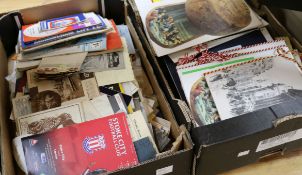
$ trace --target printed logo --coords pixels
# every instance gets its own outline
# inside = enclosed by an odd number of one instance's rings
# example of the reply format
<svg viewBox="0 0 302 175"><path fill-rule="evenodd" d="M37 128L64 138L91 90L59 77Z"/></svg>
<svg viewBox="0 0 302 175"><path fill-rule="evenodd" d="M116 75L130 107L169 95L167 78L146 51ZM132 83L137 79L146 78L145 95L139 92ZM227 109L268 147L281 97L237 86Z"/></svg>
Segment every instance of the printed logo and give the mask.
<svg viewBox="0 0 302 175"><path fill-rule="evenodd" d="M30 139L29 142L30 142L30 146L33 146L37 144L38 142L38 140L32 139Z"/></svg>
<svg viewBox="0 0 302 175"><path fill-rule="evenodd" d="M83 142L83 148L87 153L91 154L97 151L102 150L106 148L106 145L104 135L97 135L99 136L91 137L86 137Z"/></svg>

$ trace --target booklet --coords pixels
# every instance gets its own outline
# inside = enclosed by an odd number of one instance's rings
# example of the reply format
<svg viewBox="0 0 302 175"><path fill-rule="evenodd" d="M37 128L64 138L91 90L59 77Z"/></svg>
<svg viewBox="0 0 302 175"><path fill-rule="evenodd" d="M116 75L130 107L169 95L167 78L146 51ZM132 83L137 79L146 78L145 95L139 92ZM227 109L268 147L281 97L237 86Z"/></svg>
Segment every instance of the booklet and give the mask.
<svg viewBox="0 0 302 175"><path fill-rule="evenodd" d="M27 167L28 173L33 175L50 174L79 175L106 173L136 165L138 161L135 149L132 141L125 114L123 113L119 113L114 115L109 116L95 120L82 123L59 129L43 134L31 136L21 139L22 143Z"/></svg>
<svg viewBox="0 0 302 175"><path fill-rule="evenodd" d="M79 16L83 16L83 18L86 18L85 22L81 23L77 23L74 21L70 21L70 17L69 16L64 18L64 17L53 19L52 18L53 24L58 23L55 25L61 25L60 27L56 27L56 28L52 30L46 31L41 30L41 23L38 23L22 26L22 42L27 43L28 43L40 40L48 37L66 33L71 31L75 31L78 30L97 25L101 25L105 26L103 19L94 13L90 12L92 13L87 13L77 15ZM67 25L68 21L69 21L74 24L70 25ZM44 23L42 20L42 24Z"/></svg>

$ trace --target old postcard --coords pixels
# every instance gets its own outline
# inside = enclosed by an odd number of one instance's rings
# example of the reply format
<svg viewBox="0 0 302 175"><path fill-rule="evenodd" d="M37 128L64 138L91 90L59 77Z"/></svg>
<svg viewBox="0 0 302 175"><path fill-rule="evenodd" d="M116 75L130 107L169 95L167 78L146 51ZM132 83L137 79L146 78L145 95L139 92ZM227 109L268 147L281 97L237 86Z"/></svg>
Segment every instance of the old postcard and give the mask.
<svg viewBox="0 0 302 175"><path fill-rule="evenodd" d="M82 73L80 74L81 80L81 82L85 93L85 97L86 96L90 99L92 99L98 97L100 94L99 87L98 89L97 83L95 78L94 73Z"/></svg>
<svg viewBox="0 0 302 175"><path fill-rule="evenodd" d="M18 133L19 135L34 134L40 134L51 130L68 126L78 123L84 122L83 112L82 109L81 104L77 103L76 104L65 106L60 107L40 112L31 114L26 116L19 117L17 120L17 127L19 132Z"/></svg>
<svg viewBox="0 0 302 175"><path fill-rule="evenodd" d="M13 99L12 98L13 109L13 113L15 118L17 118L21 116L27 115L32 113L31 104L29 95L24 95L26 96L17 97Z"/></svg>
<svg viewBox="0 0 302 175"><path fill-rule="evenodd" d="M75 72L80 71L81 66L83 62L87 55L87 52L82 52L84 53L80 53L64 55L48 57L44 57L38 67L36 71L39 74L58 74L68 72Z"/></svg>
<svg viewBox="0 0 302 175"><path fill-rule="evenodd" d="M118 83L126 82L135 80L134 75L132 68L131 62L127 48L125 39L123 37L122 39L124 48L123 55L125 67L124 69L116 70L108 70L101 72L96 72L95 75L97 80L98 86L103 86Z"/></svg>
<svg viewBox="0 0 302 175"><path fill-rule="evenodd" d="M63 105L71 104L75 102L81 101L88 98L85 95L79 74L74 74L71 76L60 79L54 80L38 80L36 76L35 69L31 70L27 71L27 75L28 85L30 90L30 94L32 105L32 112L36 112L53 108Z"/></svg>
<svg viewBox="0 0 302 175"><path fill-rule="evenodd" d="M185 1L187 0L167 0L153 4L151 0L135 0L136 5L143 22L146 34L157 56L161 56L179 51L188 48L197 44L202 43L223 37L228 35L237 33L259 27L263 24L260 19L248 6L243 0L232 1L222 0L218 3L213 3L212 1L201 3L195 0Z"/></svg>
<svg viewBox="0 0 302 175"><path fill-rule="evenodd" d="M223 120L241 115L278 104L293 99L288 92L290 89L302 90L302 74L296 63L279 56L271 58L259 59L233 68L233 66L222 71L211 73L205 76L214 100L221 118Z"/></svg>
<svg viewBox="0 0 302 175"><path fill-rule="evenodd" d="M125 65L124 60L125 60L123 52L114 52L112 53L108 53L95 56L90 56L86 57L81 67L81 72L99 72L111 70L118 70L125 69Z"/></svg>
<svg viewBox="0 0 302 175"><path fill-rule="evenodd" d="M137 141L146 137L148 137L151 141L156 152L158 153L158 150L152 135L150 131L146 121L145 120L142 112L141 111L137 111L129 115L128 113L128 115L127 119L131 135L132 139L133 142Z"/></svg>

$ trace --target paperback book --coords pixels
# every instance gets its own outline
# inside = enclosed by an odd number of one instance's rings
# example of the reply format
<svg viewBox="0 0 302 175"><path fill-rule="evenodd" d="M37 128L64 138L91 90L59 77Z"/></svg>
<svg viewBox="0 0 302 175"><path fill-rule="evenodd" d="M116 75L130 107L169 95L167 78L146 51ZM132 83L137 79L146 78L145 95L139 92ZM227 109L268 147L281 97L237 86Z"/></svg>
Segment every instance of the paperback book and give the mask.
<svg viewBox="0 0 302 175"><path fill-rule="evenodd" d="M124 113L119 113L107 117L74 125L43 134L31 136L22 139L22 143L28 172L28 174L35 175L46 174L83 175L95 173L106 173L131 166L137 165L138 161L127 123L126 117Z"/></svg>

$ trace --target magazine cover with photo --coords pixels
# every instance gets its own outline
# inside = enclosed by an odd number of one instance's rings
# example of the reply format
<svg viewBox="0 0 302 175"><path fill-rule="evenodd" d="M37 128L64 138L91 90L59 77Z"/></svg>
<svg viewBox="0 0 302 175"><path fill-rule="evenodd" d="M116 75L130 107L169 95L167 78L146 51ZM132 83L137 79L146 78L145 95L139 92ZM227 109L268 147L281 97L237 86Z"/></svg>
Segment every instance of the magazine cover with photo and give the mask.
<svg viewBox="0 0 302 175"><path fill-rule="evenodd" d="M206 125L214 123L218 121L220 121L219 115L212 97L208 86L204 77L202 77L194 83L190 92L190 105L193 115L193 116L199 125Z"/></svg>
<svg viewBox="0 0 302 175"><path fill-rule="evenodd" d="M192 46L238 32L258 27L262 24L259 17L253 12L243 0L222 0L218 1L212 0L202 0L204 1L196 0L166 0L161 2L153 3L149 0L136 0L136 3L143 22L145 26L146 32L150 39L155 51L157 56L161 56L185 49Z"/></svg>
<svg viewBox="0 0 302 175"><path fill-rule="evenodd" d="M222 120L234 117L285 102L293 98L288 94L288 90L292 89L295 90L302 90L302 75L295 62L287 60L282 57L276 57L272 58L261 59L253 62L244 64L233 68L229 68L221 71L206 75L206 79L213 97L219 113Z"/></svg>

